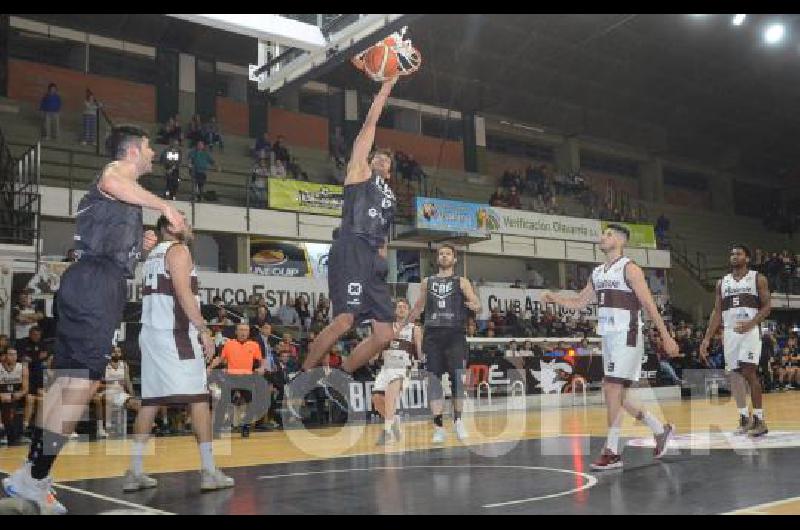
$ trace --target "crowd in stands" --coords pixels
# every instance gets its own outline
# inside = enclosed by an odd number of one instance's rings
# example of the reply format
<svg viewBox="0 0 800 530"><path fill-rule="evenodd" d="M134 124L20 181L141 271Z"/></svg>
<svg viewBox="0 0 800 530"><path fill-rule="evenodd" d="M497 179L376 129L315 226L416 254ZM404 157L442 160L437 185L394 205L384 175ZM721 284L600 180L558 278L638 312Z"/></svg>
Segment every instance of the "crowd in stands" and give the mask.
<svg viewBox="0 0 800 530"><path fill-rule="evenodd" d="M795 255L786 249L780 252L771 252L758 248L753 251L753 255L751 261L751 268L763 274L767 277L771 291L786 294L800 294L800 256Z"/></svg>

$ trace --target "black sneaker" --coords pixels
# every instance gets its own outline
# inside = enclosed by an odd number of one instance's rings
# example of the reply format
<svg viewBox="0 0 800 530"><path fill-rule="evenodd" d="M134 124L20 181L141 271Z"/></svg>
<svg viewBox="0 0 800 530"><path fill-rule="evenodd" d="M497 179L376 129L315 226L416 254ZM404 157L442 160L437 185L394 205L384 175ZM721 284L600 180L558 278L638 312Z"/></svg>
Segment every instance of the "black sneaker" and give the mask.
<svg viewBox="0 0 800 530"><path fill-rule="evenodd" d="M249 425L243 425L241 429L241 434L242 438L248 438L250 435L250 429Z"/></svg>
<svg viewBox="0 0 800 530"><path fill-rule="evenodd" d="M747 435L751 437L759 437L765 435L769 432L765 422L761 419L754 416L750 429L747 430Z"/></svg>
<svg viewBox="0 0 800 530"><path fill-rule="evenodd" d="M750 417L744 415L740 415L740 422L738 428L734 431L734 435L740 436L745 434L749 431L752 426L752 421Z"/></svg>

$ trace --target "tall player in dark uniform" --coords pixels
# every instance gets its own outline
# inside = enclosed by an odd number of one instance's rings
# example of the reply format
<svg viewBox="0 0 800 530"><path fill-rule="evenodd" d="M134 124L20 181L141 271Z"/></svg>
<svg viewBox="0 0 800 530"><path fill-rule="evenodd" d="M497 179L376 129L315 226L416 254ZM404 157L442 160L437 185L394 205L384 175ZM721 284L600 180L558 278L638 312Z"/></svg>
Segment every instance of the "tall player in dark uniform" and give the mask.
<svg viewBox="0 0 800 530"><path fill-rule="evenodd" d="M103 379L115 330L120 324L127 295L126 279L133 277L135 267L142 257L142 251L149 251L156 242L153 232L143 233L142 206L159 211L180 231L184 228L184 218L174 207L141 187L137 181L140 176L152 170L153 153L146 133L138 127L120 126L113 129L105 145L114 162L107 165L77 207L75 240L80 259L63 274L57 295L58 317L54 363L57 378L44 397L41 424L34 428L28 461L2 483L6 494L35 502L45 514L64 514L67 510L53 495L49 471Z"/></svg>
<svg viewBox="0 0 800 530"><path fill-rule="evenodd" d="M329 254L328 283L333 310L331 323L312 342L302 369L309 370L317 365L324 355L328 354L335 342L355 325L367 320L373 321L372 334L358 345L340 367L349 374L366 363L383 349L393 337L394 309L390 291L386 281L388 267L386 259L389 230L395 213L396 199L388 184L392 162L391 154L379 150L369 157L373 144L378 120L397 78L384 82L373 102L362 128L354 143L345 181L341 226L334 231L334 240Z"/></svg>
<svg viewBox="0 0 800 530"><path fill-rule="evenodd" d="M421 284L419 297L407 321L414 322L424 310L425 317L422 348L426 363L426 369L432 377L428 387L434 423L433 443L443 443L446 437L442 416L444 400L441 381L442 376L447 372L452 390L453 417L457 436L462 441L469 437L461 417L462 406L460 377L465 368L468 350L466 334L467 309L480 312L480 302L469 280L464 277L455 276L454 268L457 260L455 247L445 244L437 252L438 274L424 279Z"/></svg>

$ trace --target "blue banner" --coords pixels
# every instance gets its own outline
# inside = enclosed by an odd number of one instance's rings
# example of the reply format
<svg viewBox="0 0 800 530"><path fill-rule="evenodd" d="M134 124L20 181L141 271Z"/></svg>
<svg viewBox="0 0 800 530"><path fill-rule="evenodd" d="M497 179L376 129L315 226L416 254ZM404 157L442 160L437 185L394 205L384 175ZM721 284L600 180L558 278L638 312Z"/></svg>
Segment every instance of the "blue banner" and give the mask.
<svg viewBox="0 0 800 530"><path fill-rule="evenodd" d="M486 205L456 201L422 197L416 197L416 228L421 229L455 232L465 232L469 233L480 232L488 234L487 224L483 218L488 216L490 207Z"/></svg>

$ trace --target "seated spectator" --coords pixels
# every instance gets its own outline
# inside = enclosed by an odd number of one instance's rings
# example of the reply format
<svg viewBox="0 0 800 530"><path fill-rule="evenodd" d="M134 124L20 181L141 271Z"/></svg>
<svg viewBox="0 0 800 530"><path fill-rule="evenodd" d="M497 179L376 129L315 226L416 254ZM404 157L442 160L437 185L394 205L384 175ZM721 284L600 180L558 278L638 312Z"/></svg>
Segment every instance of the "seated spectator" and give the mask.
<svg viewBox="0 0 800 530"><path fill-rule="evenodd" d="M257 162L264 158L268 160L271 158L272 150L272 146L267 132L264 132L262 136L256 140L255 145L253 149L253 156Z"/></svg>
<svg viewBox="0 0 800 530"><path fill-rule="evenodd" d="M509 208L517 209L521 209L522 207L521 203L521 199L516 186L512 186L510 189L510 192L507 199L507 204Z"/></svg>
<svg viewBox="0 0 800 530"><path fill-rule="evenodd" d="M272 177L279 178L286 178L287 176L286 168L283 161L276 159L275 160L271 167L270 173Z"/></svg>
<svg viewBox="0 0 800 530"><path fill-rule="evenodd" d="M309 330L311 325L312 316L308 305L308 301L306 297L300 296L296 297L294 306L299 318L303 330Z"/></svg>
<svg viewBox="0 0 800 530"><path fill-rule="evenodd" d="M263 305L260 303L256 309L256 313L251 323L255 326L260 328L263 324L268 323L273 324L273 319L268 309L265 304Z"/></svg>
<svg viewBox="0 0 800 530"><path fill-rule="evenodd" d="M312 320L312 330L318 331L324 328L329 322L329 318L330 306L327 300L321 298L317 303Z"/></svg>
<svg viewBox="0 0 800 530"><path fill-rule="evenodd" d="M504 191L502 187L498 187L494 193L490 198L489 201L490 206L497 207L506 207L505 195Z"/></svg>
<svg viewBox="0 0 800 530"><path fill-rule="evenodd" d="M26 397L29 392L29 378L28 367L19 361L16 348L7 347L0 351L0 445L6 445L13 446L18 445L23 433L22 423L18 410L25 405Z"/></svg>
<svg viewBox="0 0 800 530"><path fill-rule="evenodd" d="M277 315L278 320L282 326L293 326L300 327L301 323L299 315L294 306L290 303L290 299L287 297L283 305L279 309Z"/></svg>
<svg viewBox="0 0 800 530"><path fill-rule="evenodd" d="M214 324L218 325L227 326L233 325L233 321L229 318L227 310L223 307L219 307L217 311L217 316L210 321L210 324Z"/></svg>
<svg viewBox="0 0 800 530"><path fill-rule="evenodd" d="M520 279L516 279L514 283L509 287L512 288L523 289L525 288L522 284L521 280Z"/></svg>
<svg viewBox="0 0 800 530"><path fill-rule="evenodd" d="M25 432L29 430L32 419L37 410L43 396L45 387L45 374L50 365L52 354L43 341L42 332L40 326L34 326L29 329L28 336L17 341L16 346L20 362L27 366L29 379L28 392L25 403L25 411L23 421Z"/></svg>
<svg viewBox="0 0 800 530"><path fill-rule="evenodd" d="M209 149L213 150L214 145L218 144L221 151L224 150L224 142L222 137L220 128L215 116L210 117L208 122L202 125L202 136L208 145Z"/></svg>
<svg viewBox="0 0 800 530"><path fill-rule="evenodd" d="M292 334L287 332L283 334L283 338L277 347L278 353L283 363L287 358L292 358L296 361L300 360L297 347L293 342L293 338Z"/></svg>
<svg viewBox="0 0 800 530"><path fill-rule="evenodd" d="M12 308L12 317L15 332L14 336L16 340L27 338L31 329L44 319L44 314L37 310L32 301L31 295L28 290L23 290L18 297L18 304Z"/></svg>

